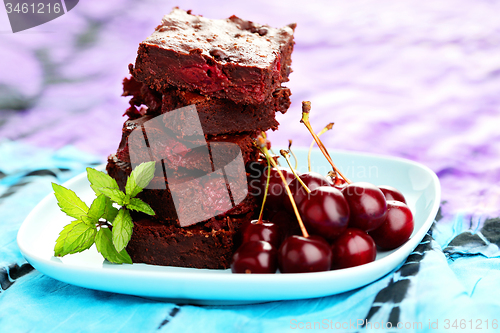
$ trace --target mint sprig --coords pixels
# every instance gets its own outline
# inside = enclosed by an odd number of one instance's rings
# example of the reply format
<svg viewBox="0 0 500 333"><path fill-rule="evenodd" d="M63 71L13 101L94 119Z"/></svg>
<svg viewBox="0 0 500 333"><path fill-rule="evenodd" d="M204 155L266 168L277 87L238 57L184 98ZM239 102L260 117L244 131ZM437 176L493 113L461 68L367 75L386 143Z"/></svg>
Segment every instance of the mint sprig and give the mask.
<svg viewBox="0 0 500 333"><path fill-rule="evenodd" d="M72 218L79 219L83 215L87 214L89 209L85 203L71 190L67 189L60 185L53 183L52 184L55 194L58 201L58 205L62 211Z"/></svg>
<svg viewBox="0 0 500 333"><path fill-rule="evenodd" d="M113 223L112 242L118 252L122 251L126 247L132 235L133 223L128 209L123 209L122 207L119 211Z"/></svg>
<svg viewBox="0 0 500 333"><path fill-rule="evenodd" d="M58 238L54 250L57 256L63 256L69 254L80 252L87 249L91 247L94 242L94 238L98 229L85 223L81 221L77 220L72 222L64 227L60 233Z"/></svg>
<svg viewBox="0 0 500 333"><path fill-rule="evenodd" d="M58 257L83 251L89 248L95 243L98 251L110 262L119 264L124 263L132 264L132 260L125 249L132 235L133 225L130 210L138 211L151 215L156 215L148 204L136 197L149 183L154 176L155 168L155 161L140 164L134 169L128 178L125 188L125 192L121 191L116 181L105 173L91 168L87 168L87 177L96 196L89 208L74 192L60 185L51 183L60 209L69 216L77 219L65 226L57 239L53 254ZM121 206L118 210L114 204Z"/></svg>
<svg viewBox="0 0 500 333"><path fill-rule="evenodd" d="M96 247L99 252L109 261L115 263L127 263L132 264L132 260L124 248L121 252L118 252L114 245L112 241L112 233L109 228L102 227L98 232L95 238Z"/></svg>
<svg viewBox="0 0 500 333"><path fill-rule="evenodd" d="M133 198L145 188L149 184L152 179L154 175L155 167L155 163L143 163L139 165L132 171L125 188L128 198Z"/></svg>

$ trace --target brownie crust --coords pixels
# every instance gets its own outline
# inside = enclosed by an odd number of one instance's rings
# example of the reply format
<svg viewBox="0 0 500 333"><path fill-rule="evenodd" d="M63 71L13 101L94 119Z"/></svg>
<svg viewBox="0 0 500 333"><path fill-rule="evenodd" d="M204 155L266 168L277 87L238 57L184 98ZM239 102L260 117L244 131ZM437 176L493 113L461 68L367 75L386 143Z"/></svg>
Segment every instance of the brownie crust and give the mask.
<svg viewBox="0 0 500 333"><path fill-rule="evenodd" d="M265 102L282 83L288 81L294 42L293 35L295 23L278 29L244 20L235 16L222 20L212 20L175 8L170 14L165 16L153 34L140 44L135 66L129 65L130 72L137 80L146 84L158 92L163 92L174 86L180 89L196 92L209 97L228 99L240 104L256 104Z"/></svg>

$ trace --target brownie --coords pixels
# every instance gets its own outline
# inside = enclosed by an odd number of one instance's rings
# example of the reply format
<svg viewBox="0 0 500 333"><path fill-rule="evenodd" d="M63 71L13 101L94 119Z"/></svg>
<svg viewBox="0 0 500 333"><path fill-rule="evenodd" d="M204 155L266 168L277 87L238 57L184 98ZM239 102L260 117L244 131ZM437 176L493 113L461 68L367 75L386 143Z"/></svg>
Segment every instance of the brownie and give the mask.
<svg viewBox="0 0 500 333"><path fill-rule="evenodd" d="M132 237L126 249L134 263L143 263L155 265L187 267L193 268L226 269L230 267L231 258L234 250L234 245L233 241L235 234L242 224L251 220L252 214L248 213L244 215L235 217L226 217L219 219L213 218L206 222L183 228L172 225L161 224L149 218L135 218Z"/></svg>
<svg viewBox="0 0 500 333"><path fill-rule="evenodd" d="M234 175L229 172L223 174L220 170L203 176L195 177L191 175L172 179L161 174L162 170L157 162L156 173L149 186L137 196L150 205L155 212L155 218L160 224L186 226L206 220L214 216L222 217L227 216L235 217L239 215L253 213L258 205L257 198L251 193L254 189L249 187L247 180L247 170L237 170ZM131 164L121 160L115 155L110 155L106 169L109 175L116 180L122 191L131 172Z"/></svg>
<svg viewBox="0 0 500 333"><path fill-rule="evenodd" d="M132 106L124 113L133 119L137 117L141 116L147 113L153 115L161 113L162 103L162 95L159 93L151 89L146 85L142 83L137 81L132 77L128 78L124 78L123 83L123 91L122 96L133 96L128 103ZM139 109L136 107L141 107L143 105L147 107L144 111L144 113L138 112Z"/></svg>
<svg viewBox="0 0 500 333"><path fill-rule="evenodd" d="M233 161L241 151L244 165L258 157L258 151L252 142L257 133L242 133L235 135L223 135L180 138L169 130L161 117L153 117L146 115L135 119L129 119L123 125L121 142L117 151L117 158L125 162L131 162L130 149L132 147L134 163L138 163L154 160L158 161L163 160L166 173L171 170L178 176L188 172L197 170L205 173L213 171ZM138 128L144 127L148 122L146 131L147 143L142 131L131 140L129 140L131 133ZM192 172L193 176L199 175Z"/></svg>
<svg viewBox="0 0 500 333"><path fill-rule="evenodd" d="M160 222L166 224L176 223L176 225L185 226L207 219L214 215L221 216L239 215L254 211L259 206L256 198L248 192L248 185L243 183L237 179L235 181L227 180L238 192L233 191L229 192L224 179L218 174L212 177L190 179L182 183L180 179L178 184L167 183L165 178L157 177L153 178L153 185L157 185L156 182L168 185L168 189L146 189L138 196L149 203L155 212ZM232 201L228 193L233 197L238 194L238 204L232 207ZM177 197L173 197L170 190L175 191ZM242 192L243 186L246 186L246 192ZM242 197L243 201L239 202Z"/></svg>
<svg viewBox="0 0 500 333"><path fill-rule="evenodd" d="M195 15L175 7L170 14L163 17L162 23L157 27L154 33L140 44L135 65L129 64L129 71L137 80L146 84L155 91L162 92L173 87L199 93L205 96L226 99L242 104L257 104L265 102L282 83L288 81L288 76L291 71L291 55L294 43L293 38L295 23L278 29L248 21L232 16L227 19L214 20Z"/></svg>
<svg viewBox="0 0 500 333"><path fill-rule="evenodd" d="M146 85L137 81L132 77L123 79L123 96L132 96L129 103L131 107L124 113L134 120L144 115L150 115L154 116L191 105L196 107L203 131L207 135L230 134L242 132L276 130L279 124L275 117L276 112L286 113L290 105L290 90L284 86L276 89L268 100L259 104L238 104L226 99L212 98L193 92L172 88L165 90L162 95L151 89Z"/></svg>
<svg viewBox="0 0 500 333"><path fill-rule="evenodd" d="M290 90L285 87L280 87L274 91L271 98L264 103L253 105L238 104L226 99L211 98L195 93L182 90L172 89L165 91L163 95L162 108L162 113L166 113L184 106L191 105L195 105L197 110L201 125L204 133L208 135L229 134L242 132L276 130L279 124L275 117L276 112L286 113L290 105Z"/></svg>

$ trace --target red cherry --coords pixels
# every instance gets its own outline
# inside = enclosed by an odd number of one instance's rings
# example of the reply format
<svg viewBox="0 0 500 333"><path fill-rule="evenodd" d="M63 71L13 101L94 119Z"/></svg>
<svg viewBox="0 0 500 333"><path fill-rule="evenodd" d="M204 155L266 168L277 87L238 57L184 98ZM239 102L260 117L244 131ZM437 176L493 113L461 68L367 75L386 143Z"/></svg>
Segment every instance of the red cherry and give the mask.
<svg viewBox="0 0 500 333"><path fill-rule="evenodd" d="M366 231L374 230L382 224L385 218L387 210L386 201L383 193L379 188L372 184L365 182L358 182L350 184L342 190L350 209L350 214L349 227L357 228Z"/></svg>
<svg viewBox="0 0 500 333"><path fill-rule="evenodd" d="M403 194L397 189L391 186L386 185L377 186L379 187L379 188L383 193L386 199L386 201L393 200L405 203L406 205L406 201Z"/></svg>
<svg viewBox="0 0 500 333"><path fill-rule="evenodd" d="M318 173L314 172L308 172L303 174L299 175L300 178L309 189L311 191L321 186L331 186L332 184L327 178ZM291 192L297 207L300 207L301 203L305 200L308 194L300 182L295 178L289 184ZM293 212L293 208L290 200L288 196L283 198L284 208L290 212Z"/></svg>
<svg viewBox="0 0 500 333"><path fill-rule="evenodd" d="M341 192L336 188L328 186L321 186L312 191L300 206L299 211L306 227L313 234L321 236L328 240L333 240L343 232L347 228L349 220L349 207L346 200Z"/></svg>
<svg viewBox="0 0 500 333"><path fill-rule="evenodd" d="M338 269L352 267L368 263L374 261L376 257L376 246L372 238L366 233L361 230L353 228L349 228L332 243L332 269Z"/></svg>
<svg viewBox="0 0 500 333"><path fill-rule="evenodd" d="M267 209L272 211L276 211L280 210L283 206L283 199L287 194L282 180L275 168L271 168L269 183L268 193L265 205ZM259 195L261 199L264 197L265 190L267 177L267 168L265 168L260 179L260 184ZM288 185L295 177L292 172L284 168L280 168L280 170L287 181Z"/></svg>
<svg viewBox="0 0 500 333"><path fill-rule="evenodd" d="M283 238L282 239L295 234L300 234L300 227L296 217L294 214L284 210L279 210L281 211L273 212L270 218L271 222L277 225Z"/></svg>
<svg viewBox="0 0 500 333"><path fill-rule="evenodd" d="M277 268L277 250L270 244L263 241L250 241L242 244L235 252L232 258L231 269L233 273L275 273Z"/></svg>
<svg viewBox="0 0 500 333"><path fill-rule="evenodd" d="M375 242L375 244L384 250L390 250L398 247L406 242L410 237L414 228L414 220L411 211L407 205L401 202L389 200L391 201L387 201L387 215L385 221L376 229L369 232L369 234Z"/></svg>
<svg viewBox="0 0 500 333"><path fill-rule="evenodd" d="M278 252L278 263L281 273L301 273L327 271L330 270L332 254L329 244L325 240L320 237L316 236L305 237L301 236L293 235L284 240Z"/></svg>
<svg viewBox="0 0 500 333"><path fill-rule="evenodd" d="M337 188L339 190L343 190L346 186L347 188L348 183L343 179L339 177L335 180L335 177L333 180L333 187Z"/></svg>
<svg viewBox="0 0 500 333"><path fill-rule="evenodd" d="M262 175L264 168L265 170L266 164L266 159L262 160L260 157L257 161L253 161L246 164L246 171L249 177L255 180L259 180Z"/></svg>
<svg viewBox="0 0 500 333"><path fill-rule="evenodd" d="M266 221L262 221L262 223L258 223L258 220L253 220L245 226L242 238L242 243L253 241L264 241L270 243L275 249L279 248L282 238L280 233L279 226L273 223Z"/></svg>

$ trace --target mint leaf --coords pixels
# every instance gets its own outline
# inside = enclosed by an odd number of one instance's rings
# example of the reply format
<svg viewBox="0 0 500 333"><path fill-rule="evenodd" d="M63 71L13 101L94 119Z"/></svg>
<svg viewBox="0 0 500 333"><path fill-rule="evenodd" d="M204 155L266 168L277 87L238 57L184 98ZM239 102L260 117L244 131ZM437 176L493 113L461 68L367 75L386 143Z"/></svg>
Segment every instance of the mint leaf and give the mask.
<svg viewBox="0 0 500 333"><path fill-rule="evenodd" d="M89 209L87 205L71 190L67 189L59 184L52 183L52 187L55 193L56 198L58 202L58 205L63 212L72 217L76 219L80 219L82 215L86 215Z"/></svg>
<svg viewBox="0 0 500 333"><path fill-rule="evenodd" d="M104 213L102 217L103 218L108 221L111 222L115 219L118 213L118 209L114 207L113 208L113 203L109 198L105 196L106 200L106 203Z"/></svg>
<svg viewBox="0 0 500 333"><path fill-rule="evenodd" d="M87 168L87 177L90 183L91 183L91 187L97 195L101 195L101 188L110 188L119 189L119 187L115 179L114 179L105 173L100 171L98 171L92 168Z"/></svg>
<svg viewBox="0 0 500 333"><path fill-rule="evenodd" d="M121 252L118 252L113 244L112 239L112 232L107 228L102 227L97 233L95 240L96 245L98 252L102 254L104 258L113 263L121 264L122 263L127 263L132 264L132 260L124 248Z"/></svg>
<svg viewBox="0 0 500 333"><path fill-rule="evenodd" d="M85 215L81 217L81 221L83 222L90 227L95 227L95 226L97 223L97 221L90 217L86 215Z"/></svg>
<svg viewBox="0 0 500 333"><path fill-rule="evenodd" d="M94 223L98 223L99 219L104 215L106 208L106 201L107 197L106 196L101 194L101 195L94 199L90 207L87 215Z"/></svg>
<svg viewBox="0 0 500 333"><path fill-rule="evenodd" d="M100 192L109 198L113 201L122 206L128 203L128 199L125 194L120 189L114 188L104 187L100 187L99 190Z"/></svg>
<svg viewBox="0 0 500 333"><path fill-rule="evenodd" d="M130 198L130 203L125 206L129 209L130 209L148 214L149 215L155 215L155 213L151 207L146 203L140 199L138 198L132 198L131 200Z"/></svg>
<svg viewBox="0 0 500 333"><path fill-rule="evenodd" d="M118 252L125 248L129 241L131 237L133 228L133 224L132 219L128 210L123 208L119 210L118 214L113 222L112 235L112 240L115 247Z"/></svg>
<svg viewBox="0 0 500 333"><path fill-rule="evenodd" d="M130 199L134 197L144 189L150 182L154 176L155 170L155 161L152 161L143 163L134 168L127 180L127 183L125 188L126 194L130 196Z"/></svg>
<svg viewBox="0 0 500 333"><path fill-rule="evenodd" d="M60 233L55 246L54 251L54 255L61 257L70 254L81 252L91 247L94 242L95 236L97 231L95 227L90 226L85 223L81 221L77 220L65 226Z"/></svg>

